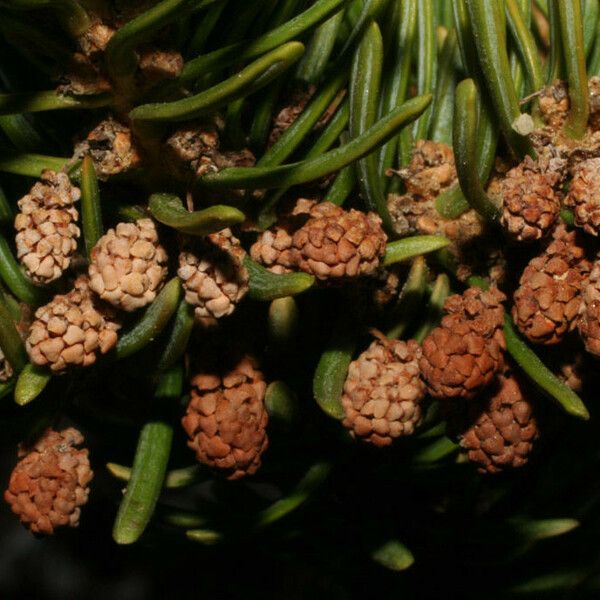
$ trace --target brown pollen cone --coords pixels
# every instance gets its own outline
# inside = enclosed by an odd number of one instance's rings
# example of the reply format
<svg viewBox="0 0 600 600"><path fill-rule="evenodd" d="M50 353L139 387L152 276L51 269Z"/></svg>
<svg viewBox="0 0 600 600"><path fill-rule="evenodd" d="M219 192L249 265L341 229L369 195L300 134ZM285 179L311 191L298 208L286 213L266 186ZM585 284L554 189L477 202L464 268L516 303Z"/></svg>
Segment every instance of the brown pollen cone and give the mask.
<svg viewBox="0 0 600 600"><path fill-rule="evenodd" d="M181 423L189 438L188 446L195 451L198 461L218 470L231 480L254 474L261 464L261 457L268 445L266 429L268 416L264 403L266 384L252 357L244 355L232 368L222 369L215 369L195 375L191 381L191 399Z"/></svg>
<svg viewBox="0 0 600 600"><path fill-rule="evenodd" d="M355 437L379 447L388 446L398 437L412 434L421 420L422 412L420 404L425 394L425 386L420 377L419 361L421 350L417 342L411 339L408 342L388 339L381 335L355 360L350 364L347 378L343 388L342 403L345 413L343 423Z"/></svg>
<svg viewBox="0 0 600 600"><path fill-rule="evenodd" d="M183 284L186 302L195 307L196 320L205 325L215 325L218 319L230 315L248 291L249 276L243 264L246 254L239 240L232 234L231 230L227 228L195 242L187 249L180 253L178 275Z"/></svg>
<svg viewBox="0 0 600 600"><path fill-rule="evenodd" d="M51 302L37 309L25 343L31 362L39 366L47 367L56 372L63 372L70 366L89 366L95 362L98 353L104 354L114 347L117 341L117 331L121 326L114 321L114 317L110 309L96 302L85 277L80 277L75 283L74 289L64 295L56 295Z"/></svg>
<svg viewBox="0 0 600 600"><path fill-rule="evenodd" d="M86 139L76 145L74 155L77 159L87 155L91 155L98 178L105 180L112 176L130 171L140 166L141 158L130 128L109 117L101 122L87 135Z"/></svg>
<svg viewBox="0 0 600 600"><path fill-rule="evenodd" d="M560 207L560 196L554 191L553 186L557 183L558 177L553 172L543 172L539 164L527 155L522 162L507 173L501 184L502 207L501 222L508 233L518 241L530 241L539 239L548 233L558 218Z"/></svg>
<svg viewBox="0 0 600 600"><path fill-rule="evenodd" d="M589 353L600 357L600 259L597 258L593 265L588 281L584 285L578 323L579 332L584 342L585 348Z"/></svg>
<svg viewBox="0 0 600 600"><path fill-rule="evenodd" d="M597 236L600 230L600 158L593 158L581 162L576 166L573 175L565 201L565 205L574 209L575 223L578 227L582 227L589 234Z"/></svg>
<svg viewBox="0 0 600 600"><path fill-rule="evenodd" d="M76 527L79 523L81 507L87 503L89 491L89 483L93 477L88 458L88 450L75 448L83 443L84 439L80 432L71 427L60 432L48 428L32 447L19 446L18 455L20 460L12 472L7 490L3 493L5 500L24 525L36 534L53 534L56 529L63 526Z"/></svg>
<svg viewBox="0 0 600 600"><path fill-rule="evenodd" d="M559 343L567 333L575 328L581 303L581 292L583 283L590 269L590 263L585 257L585 252L577 240L577 231L568 232L562 224L555 229L552 241L541 255L532 259L525 269L519 281L519 286L514 294L512 313L513 319L520 332L534 343L551 345Z"/></svg>
<svg viewBox="0 0 600 600"><path fill-rule="evenodd" d="M76 223L79 215L74 205L81 195L79 188L73 186L65 173L44 170L40 177L40 181L34 184L29 193L20 199L17 204L20 210L15 219L17 257L33 281L40 284L47 284L59 278L70 265L71 259L77 248L77 240L80 235L80 230Z"/></svg>
<svg viewBox="0 0 600 600"><path fill-rule="evenodd" d="M167 274L167 253L159 242L158 235L154 222L147 217L132 223L120 223L100 238L92 250L89 267L90 287L103 300L122 310L130 312L145 306L153 301L163 284Z"/></svg>
<svg viewBox="0 0 600 600"><path fill-rule="evenodd" d="M478 288L469 288L461 295L449 296L444 305L444 309L448 314L442 318L441 325L433 330L423 342L422 350L423 354L419 362L423 379L431 396L442 399L459 397L467 399L471 399L478 395L493 379L495 375L503 366L503 351L505 344L502 328L504 309L501 303L506 298L497 288L493 287L487 292Z"/></svg>
<svg viewBox="0 0 600 600"><path fill-rule="evenodd" d="M329 202L324 202L315 206L311 211L311 218L293 234L293 245L294 261L299 269L313 275L321 280L337 280L372 274L376 272L384 255L387 236L381 226L381 219L374 213L364 213L353 209L347 211Z"/></svg>
<svg viewBox="0 0 600 600"><path fill-rule="evenodd" d="M521 467L527 463L535 441L539 434L537 423L534 414L534 407L526 390L512 373L508 372L497 377L497 385L487 390L479 401L468 403L466 410L466 428L460 432L460 445L465 451L470 462L477 465L479 472L494 474L509 469Z"/></svg>

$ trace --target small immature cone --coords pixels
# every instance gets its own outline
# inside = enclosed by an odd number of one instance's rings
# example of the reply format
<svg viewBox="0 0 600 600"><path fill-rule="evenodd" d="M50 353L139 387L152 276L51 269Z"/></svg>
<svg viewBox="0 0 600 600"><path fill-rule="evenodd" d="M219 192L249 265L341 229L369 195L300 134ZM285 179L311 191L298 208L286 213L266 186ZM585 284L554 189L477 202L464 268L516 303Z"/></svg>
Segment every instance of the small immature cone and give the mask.
<svg viewBox="0 0 600 600"><path fill-rule="evenodd" d="M117 341L117 331L121 326L115 322L111 311L95 302L85 277L80 277L75 283L74 289L67 294L55 296L51 302L37 309L34 320L31 325L25 343L31 362L39 366L48 367L55 372L62 372L71 366L88 366L95 363L98 353L104 354L114 347Z"/></svg>
<svg viewBox="0 0 600 600"><path fill-rule="evenodd" d="M110 81L97 67L93 65L87 57L81 53L75 53L72 58L67 72L61 76L59 85L56 90L58 94L63 95L71 94L76 95L95 95L110 92L112 88Z"/></svg>
<svg viewBox="0 0 600 600"><path fill-rule="evenodd" d="M93 477L88 458L88 450L75 448L83 443L84 439L80 432L71 427L60 432L48 428L32 447L20 446L18 454L20 460L12 472L7 490L3 493L5 500L24 525L37 534L51 534L61 526L76 527L79 523L81 506L87 503L89 491L89 483Z"/></svg>
<svg viewBox="0 0 600 600"><path fill-rule="evenodd" d="M130 171L140 166L141 158L130 128L109 117L101 122L90 132L85 140L76 145L74 153L75 157L81 158L89 154L93 161L96 173L99 178L104 180L121 173Z"/></svg>
<svg viewBox="0 0 600 600"><path fill-rule="evenodd" d="M173 79L179 76L183 67L183 58L181 54L174 50L161 50L151 47L147 47L139 50L139 59L138 66L144 86L153 86L165 80Z"/></svg>
<svg viewBox="0 0 600 600"><path fill-rule="evenodd" d="M600 230L600 158L593 158L581 162L575 167L568 194L565 199L565 205L574 209L575 223L578 227L582 227L589 234L597 236Z"/></svg>
<svg viewBox="0 0 600 600"><path fill-rule="evenodd" d="M114 28L101 21L96 21L79 37L78 42L81 49L85 55L93 60L97 60L101 58L110 40L116 31Z"/></svg>
<svg viewBox="0 0 600 600"><path fill-rule="evenodd" d="M374 274L377 270L385 252L387 237L381 226L381 219L374 212L364 213L353 209L347 211L329 202L324 202L315 206L311 211L309 220L293 234L293 259L300 269L322 280L340 280Z"/></svg>
<svg viewBox="0 0 600 600"><path fill-rule="evenodd" d="M219 130L223 125L219 118L215 118L210 122L201 122L192 124L177 130L166 141L167 160L173 165L178 177L185 178L194 175L198 177L217 172L229 167L239 167L254 166L256 159L250 150L244 149L237 151L220 151L220 145Z"/></svg>
<svg viewBox="0 0 600 600"><path fill-rule="evenodd" d="M584 342L585 347L588 352L596 356L600 357L600 259L597 258L593 265L588 281L584 285L578 323L579 332Z"/></svg>
<svg viewBox="0 0 600 600"><path fill-rule="evenodd" d="M261 463L261 457L268 445L266 429L268 416L264 403L266 387L262 373L257 369L255 361L250 356L244 356L230 369L215 370L198 374L192 378L191 400L181 423L189 438L188 445L194 451L199 461L222 472L228 479L233 480L256 473Z"/></svg>
<svg viewBox="0 0 600 600"><path fill-rule="evenodd" d="M582 391L585 383L589 380L590 373L593 369L590 364L589 357L583 348L577 343L573 343L567 339L564 343L556 347L556 351L550 354L545 360L548 365L560 380L578 394Z"/></svg>
<svg viewBox="0 0 600 600"><path fill-rule="evenodd" d="M264 266L270 271L277 274L282 274L292 272L296 266L295 261L295 255L292 248L293 238L288 224L284 223L278 223L272 229L267 230L260 234L256 242L251 246L250 251L251 258Z"/></svg>
<svg viewBox="0 0 600 600"><path fill-rule="evenodd" d="M47 284L59 278L70 265L71 259L77 248L77 240L81 233L77 225L78 213L73 204L80 199L80 189L72 185L66 173L43 170L39 181L31 188L30 192L18 201L19 212L15 219L17 257L25 268L27 275L40 284Z"/></svg>
<svg viewBox="0 0 600 600"><path fill-rule="evenodd" d="M509 469L521 467L527 463L535 441L539 434L536 420L533 413L533 406L527 393L513 374L508 372L498 376L497 384L478 401L469 403L466 409L469 426L461 433L460 445L465 449L469 461L477 465L479 472L494 474Z"/></svg>
<svg viewBox="0 0 600 600"><path fill-rule="evenodd" d="M590 269L590 263L585 257L585 250L578 244L576 231L569 232L561 225L555 229L552 241L541 255L532 259L524 270L513 298L512 316L515 323L521 333L534 343L550 345L559 343L567 333L575 328L581 304L581 289Z"/></svg>
<svg viewBox="0 0 600 600"><path fill-rule="evenodd" d="M205 325L215 325L218 319L230 315L248 291L249 276L243 264L246 254L239 241L232 233L230 229L226 228L216 233L210 234L204 239L196 242L188 249L180 253L178 275L183 284L186 302L195 307L196 320Z"/></svg>
<svg viewBox="0 0 600 600"><path fill-rule="evenodd" d="M13 374L13 369L0 348L0 382L6 382L11 378Z"/></svg>
<svg viewBox="0 0 600 600"><path fill-rule="evenodd" d="M197 170L201 163L212 164L212 155L219 149L219 135L216 123L194 123L176 130L166 141L166 158L180 177L184 178Z"/></svg>
<svg viewBox="0 0 600 600"><path fill-rule="evenodd" d="M284 214L272 228L261 233L256 242L250 247L250 255L253 260L261 264L273 273L280 274L291 272L296 268L297 253L293 251L293 235L300 228L317 204L313 199L299 198L289 214Z"/></svg>
<svg viewBox="0 0 600 600"><path fill-rule="evenodd" d="M544 172L540 165L528 155L522 162L507 173L501 184L502 207L501 222L508 233L518 241L530 241L539 239L547 234L556 221L560 211L560 197L553 189L559 178L553 171Z"/></svg>
<svg viewBox="0 0 600 600"><path fill-rule="evenodd" d="M432 201L443 191L456 182L457 176L453 151L451 147L445 144L428 140L418 140L410 164L406 169L391 172L400 176L404 181L407 193L416 201Z"/></svg>
<svg viewBox="0 0 600 600"><path fill-rule="evenodd" d="M167 253L159 242L158 235L154 222L147 217L132 223L119 223L115 229L109 229L107 233L98 240L91 253L89 269L90 287L103 300L122 310L129 312L145 306L153 301L163 285L167 274Z"/></svg>
<svg viewBox="0 0 600 600"><path fill-rule="evenodd" d="M544 120L552 129L559 130L562 126L567 116L570 106L567 86L563 81L556 80L553 84L545 87L541 92L539 99L539 108Z"/></svg>
<svg viewBox="0 0 600 600"><path fill-rule="evenodd" d="M345 413L343 423L351 432L353 436L379 447L390 445L395 438L413 433L421 418L422 412L420 404L425 394L425 386L420 377L419 360L422 351L415 340L404 341L390 340L381 335L354 361L350 364L347 378L343 388L342 403Z"/></svg>
<svg viewBox="0 0 600 600"><path fill-rule="evenodd" d="M588 124L594 133L600 129L600 76L594 76L588 79L589 99L589 109L590 111Z"/></svg>
<svg viewBox="0 0 600 600"><path fill-rule="evenodd" d="M273 126L269 136L268 147L272 146L281 136L296 120L304 110L317 89L314 85L300 82L297 87L293 89L285 104L273 119Z"/></svg>
<svg viewBox="0 0 600 600"><path fill-rule="evenodd" d="M440 326L434 329L423 342L422 355L419 364L430 395L436 398L458 398L473 399L492 381L495 375L503 366L503 351L505 343L502 327L504 312L501 302L506 298L497 288L493 287L488 292L477 288L469 288L461 295L450 296L443 306L447 314L443 318Z"/></svg>

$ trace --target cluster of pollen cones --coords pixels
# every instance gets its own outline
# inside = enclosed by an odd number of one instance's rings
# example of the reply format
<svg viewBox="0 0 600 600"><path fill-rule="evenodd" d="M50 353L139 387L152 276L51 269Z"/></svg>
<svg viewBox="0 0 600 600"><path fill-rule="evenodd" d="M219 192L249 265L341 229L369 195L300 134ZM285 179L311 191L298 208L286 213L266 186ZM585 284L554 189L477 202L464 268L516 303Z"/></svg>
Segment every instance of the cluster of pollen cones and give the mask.
<svg viewBox="0 0 600 600"><path fill-rule="evenodd" d="M420 339L393 339L371 328L372 336L351 362L341 392L342 424L356 440L383 448L417 432L430 401L439 403L450 433L457 439L467 458L483 473L497 473L526 464L539 434L535 393L507 357L503 326L508 315L529 343L554 346L579 334L588 353L600 357L600 258L590 255L589 242L600 234L600 146L595 137L598 114L592 111L588 136L576 149L557 134L570 107L560 82L540 92L539 108L546 125L533 133L536 154L516 164L497 164L486 192L499 209L503 238L471 208L455 218L441 218L435 200L458 185L453 149L442 143L418 139L409 165L386 174L400 178L402 192L387 195L387 209L394 227L385 231L379 214L326 202L320 194L295 189L292 209L282 210L275 225L257 234L253 220L198 236L166 231L147 213L136 219L115 222L100 236L86 258L81 255L79 202L82 192L65 172L46 170L19 202L15 221L17 258L32 283L54 290L53 299L36 309L22 336L31 364L60 375L108 359L133 315L157 301L170 275L178 281L200 337L210 338L250 295L252 284L247 261L255 261L275 276L301 271L314 277L315 287L344 294L366 282L376 291L367 301L380 308L399 296L399 273L383 265L388 240L418 234L446 236L458 292L443 301L443 314ZM255 165L255 155L242 144L228 149L225 122L219 113L164 129L161 140L142 140L125 116L137 95L152 94L161 82L178 77L184 64L180 54L168 48L140 47L135 52L135 75L131 81L115 81L105 63L105 49L122 22L99 19L77 41L77 49L58 87L62 94L116 93L124 104L98 123L75 144L72 163L88 156L101 182L133 180L143 172L149 186L158 181L186 190L191 208L195 179L230 167ZM256 473L268 444L265 376L255 352L238 352L234 340L222 360L198 360L199 348L190 348L185 359L190 371L190 399L180 424L198 461L233 481ZM22 446L4 498L32 533L49 534L61 526L76 526L93 476L81 433L71 427L60 431L48 428L31 444ZM272 147L309 104L315 88L293 89L289 102L276 113L265 146ZM529 261L517 274L506 255L517 246ZM14 370L0 350L0 383L11 378ZM473 274L486 277L488 289L465 285ZM206 190L201 203L213 204L224 199ZM574 227L567 226L560 215L565 209L572 212ZM242 200L246 192L234 189L225 199ZM565 365L566 383L575 379ZM593 78L589 85L594 91L600 82Z"/></svg>

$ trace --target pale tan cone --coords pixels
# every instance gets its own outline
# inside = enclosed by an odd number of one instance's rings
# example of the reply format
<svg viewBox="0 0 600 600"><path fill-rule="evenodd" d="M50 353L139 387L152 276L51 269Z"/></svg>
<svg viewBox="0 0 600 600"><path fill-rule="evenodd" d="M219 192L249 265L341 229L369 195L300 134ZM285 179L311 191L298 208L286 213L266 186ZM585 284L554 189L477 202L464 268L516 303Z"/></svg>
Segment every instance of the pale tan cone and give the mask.
<svg viewBox="0 0 600 600"><path fill-rule="evenodd" d="M30 192L18 201L19 212L15 219L17 257L33 281L40 284L47 284L59 278L70 265L71 259L77 248L77 241L80 236L80 230L76 223L78 219L78 212L74 206L80 197L80 189L72 185L66 173L44 170L38 182L31 188Z"/></svg>
<svg viewBox="0 0 600 600"><path fill-rule="evenodd" d="M420 377L419 360L421 353L418 343L413 340L406 341L392 340L379 336L360 356L350 364L346 381L343 388L342 403L345 414L343 423L351 432L354 437L379 447L390 445L395 438L412 434L419 423L422 415L421 402L425 394L425 386Z"/></svg>
<svg viewBox="0 0 600 600"><path fill-rule="evenodd" d="M183 284L186 302L195 307L196 320L206 325L214 325L218 319L230 315L248 291L248 274L243 263L246 253L239 241L228 228L191 244L190 248L180 253L178 275Z"/></svg>
<svg viewBox="0 0 600 600"><path fill-rule="evenodd" d="M119 223L115 229L109 229L107 233L98 240L91 253L89 269L90 287L102 299L122 310L130 312L145 306L153 301L163 285L167 274L167 253L159 241L158 234L152 219L141 219L133 223Z"/></svg>
<svg viewBox="0 0 600 600"><path fill-rule="evenodd" d="M18 456L20 460L12 472L7 490L3 493L5 500L24 525L36 534L52 534L59 527L76 527L79 523L81 507L87 503L89 491L89 483L93 477L88 458L88 450L75 448L83 443L84 439L80 432L73 428L69 428L60 432L48 429L43 433L32 447L19 446Z"/></svg>
<svg viewBox="0 0 600 600"><path fill-rule="evenodd" d="M199 461L222 472L229 479L234 480L255 473L261 464L261 457L268 445L266 429L268 416L264 403L266 385L261 372L257 369L255 360L248 356L244 356L233 367L196 374L192 379L191 399L185 415L182 420L182 425L188 436L188 446L194 450Z"/></svg>
<svg viewBox="0 0 600 600"><path fill-rule="evenodd" d="M117 332L120 326L114 319L113 310L98 304L89 288L86 277L80 277L75 283L74 289L67 294L55 296L51 302L37 309L34 320L31 325L25 343L26 349L32 363L39 366L48 367L55 372L64 372L68 367L79 366L89 366L95 362L98 354L104 354L114 347L117 341Z"/></svg>

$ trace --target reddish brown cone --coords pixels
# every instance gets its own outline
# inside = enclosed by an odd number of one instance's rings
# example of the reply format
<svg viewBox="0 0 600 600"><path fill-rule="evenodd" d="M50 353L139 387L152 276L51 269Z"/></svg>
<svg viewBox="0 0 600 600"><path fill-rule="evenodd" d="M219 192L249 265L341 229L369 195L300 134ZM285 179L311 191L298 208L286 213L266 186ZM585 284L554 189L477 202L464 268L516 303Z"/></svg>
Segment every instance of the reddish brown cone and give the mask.
<svg viewBox="0 0 600 600"><path fill-rule="evenodd" d="M420 361L421 372L430 394L437 398L450 398L459 397L471 399L478 395L493 379L495 375L503 366L503 358L502 351L505 344L502 329L504 310L501 302L506 298L496 287L484 292L478 288L470 288L461 295L455 295L448 298L443 307L448 314L442 319L441 325L433 330L423 342L423 355Z"/></svg>
<svg viewBox="0 0 600 600"><path fill-rule="evenodd" d="M484 394L480 401L469 403L466 409L466 422L470 424L460 434L460 444L465 450L469 461L475 464L480 472L493 474L509 469L521 467L527 463L535 440L538 436L538 429L531 400L526 391L515 376L509 372L498 376L497 385Z"/></svg>
<svg viewBox="0 0 600 600"><path fill-rule="evenodd" d="M299 269L313 275L322 280L330 279L337 280L376 273L384 254L387 237L381 226L381 219L373 213L364 213L353 209L347 211L329 202L325 202L315 206L311 211L311 218L293 234L293 259Z"/></svg>
<svg viewBox="0 0 600 600"><path fill-rule="evenodd" d="M565 199L565 205L573 208L575 216L575 223L578 227L582 227L589 234L597 236L600 230L600 158L593 158L580 162L576 167L569 188L569 192Z"/></svg>
<svg viewBox="0 0 600 600"><path fill-rule="evenodd" d="M589 353L600 357L600 259L597 259L594 263L588 280L583 288L582 301L580 306L578 328L586 349Z"/></svg>
<svg viewBox="0 0 600 600"><path fill-rule="evenodd" d="M59 432L49 429L45 431L32 447L20 446L18 454L20 460L12 472L8 487L4 494L5 500L24 525L34 533L51 534L60 526L76 527L79 522L81 506L87 503L89 491L89 483L93 477L88 458L88 450L75 448L83 443L83 436L75 429L69 428Z"/></svg>
<svg viewBox="0 0 600 600"><path fill-rule="evenodd" d="M545 171L538 162L534 161L529 155L522 162L507 173L501 184L501 192L503 205L501 219L502 224L510 235L520 241L530 241L539 239L547 234L558 218L560 207L560 197L553 189L559 178L553 170Z"/></svg>
<svg viewBox="0 0 600 600"><path fill-rule="evenodd" d="M578 244L576 231L569 232L562 226L558 226L554 232L552 241L541 255L532 259L524 270L513 298L512 316L520 332L534 343L551 345L559 343L567 333L575 328L581 303L581 289L591 265L586 259L584 249Z"/></svg>
<svg viewBox="0 0 600 600"><path fill-rule="evenodd" d="M191 399L181 423L189 438L188 446L195 451L198 461L219 470L232 480L254 474L261 464L261 457L268 445L266 430L268 416L264 403L266 387L262 374L256 367L255 361L250 356L244 356L234 367L195 375L192 379Z"/></svg>

